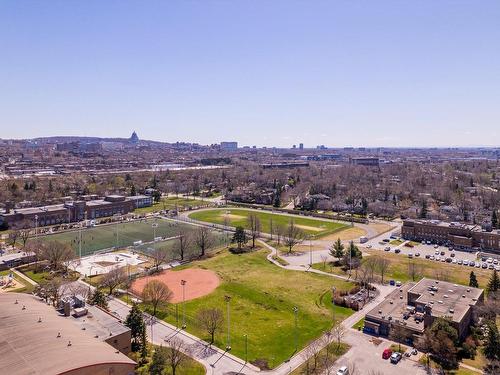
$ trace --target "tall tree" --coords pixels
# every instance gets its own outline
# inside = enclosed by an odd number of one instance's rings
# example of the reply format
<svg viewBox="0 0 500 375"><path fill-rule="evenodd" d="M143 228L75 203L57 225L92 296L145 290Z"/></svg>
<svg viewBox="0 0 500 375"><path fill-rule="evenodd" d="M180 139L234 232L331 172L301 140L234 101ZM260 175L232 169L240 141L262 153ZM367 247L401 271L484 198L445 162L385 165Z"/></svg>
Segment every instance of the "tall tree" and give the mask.
<svg viewBox="0 0 500 375"><path fill-rule="evenodd" d="M304 240L305 236L303 232L300 228L295 225L293 220L291 220L286 228L284 236L284 242L285 244L288 248L288 253L292 253L293 247L299 244Z"/></svg>
<svg viewBox="0 0 500 375"><path fill-rule="evenodd" d="M179 337L175 337L169 341L169 347L165 348L166 354L166 362L169 366L171 370L171 375L176 375L178 367L185 361L186 357L182 352L186 350L184 342Z"/></svg>
<svg viewBox="0 0 500 375"><path fill-rule="evenodd" d="M108 304L106 298L106 297L102 291L98 288L96 288L93 293L90 294L88 298L88 303L92 305L96 305L106 310L108 310Z"/></svg>
<svg viewBox="0 0 500 375"><path fill-rule="evenodd" d="M498 273L495 268L495 270L493 270L492 274L489 280L487 285L487 289L488 293L496 292L500 290L500 279L498 275Z"/></svg>
<svg viewBox="0 0 500 375"><path fill-rule="evenodd" d="M145 286L142 293L143 302L151 304L153 311L153 316L156 317L156 313L158 308L167 303L172 299L173 295L172 291L168 287L165 283L157 280L150 280Z"/></svg>
<svg viewBox="0 0 500 375"><path fill-rule="evenodd" d="M497 325L496 325L495 321L488 321L487 326L487 332L486 343L484 349L484 353L486 357L490 360L500 360L500 336Z"/></svg>
<svg viewBox="0 0 500 375"><path fill-rule="evenodd" d="M377 269L381 277L381 282L383 285L384 281L384 277L389 268L391 264L390 260L386 258L382 257L379 257L377 260Z"/></svg>
<svg viewBox="0 0 500 375"><path fill-rule="evenodd" d="M474 271L471 271L469 277L469 286L471 287L478 288L479 286L476 275L475 275Z"/></svg>
<svg viewBox="0 0 500 375"><path fill-rule="evenodd" d="M236 228L235 232L233 235L232 242L235 243L233 242L237 243L239 251L240 249L241 251L242 246L247 242L246 233L243 227L239 226L237 227Z"/></svg>
<svg viewBox="0 0 500 375"><path fill-rule="evenodd" d="M181 261L185 259L185 254L191 245L192 241L191 234L190 236L189 232L183 229L180 229L178 233L176 249L177 254L179 254Z"/></svg>
<svg viewBox="0 0 500 375"><path fill-rule="evenodd" d="M344 246L339 237L329 249L329 252L332 257L336 257L339 261L344 255Z"/></svg>
<svg viewBox="0 0 500 375"><path fill-rule="evenodd" d="M212 247L214 243L213 238L211 231L207 228L202 226L203 227L199 227L195 233L194 241L200 250L200 255L201 257L205 256L207 250Z"/></svg>
<svg viewBox="0 0 500 375"><path fill-rule="evenodd" d="M142 350L143 346L147 345L147 342L143 342L143 331L145 328L145 324L142 313L138 305L134 303L126 319L124 324L131 330L132 351L137 352Z"/></svg>
<svg viewBox="0 0 500 375"><path fill-rule="evenodd" d="M208 334L209 334L211 338L210 344L214 343L214 337L216 332L220 330L224 322L223 318L223 314L221 310L216 308L204 308L199 311L197 315L197 319L205 329Z"/></svg>
<svg viewBox="0 0 500 375"><path fill-rule="evenodd" d="M252 241L252 248L254 248L256 239L260 236L261 228L261 223L259 218L256 213L251 213L247 218L247 225L250 232L251 237Z"/></svg>
<svg viewBox="0 0 500 375"><path fill-rule="evenodd" d="M427 208L427 202L424 198L424 200L422 200L420 213L419 212L419 217L423 219L427 218L428 209Z"/></svg>
<svg viewBox="0 0 500 375"><path fill-rule="evenodd" d="M152 253L151 251L150 256L153 262L153 266L155 270L155 272L158 272L162 264L166 263L169 257L169 253L167 248L153 248Z"/></svg>
<svg viewBox="0 0 500 375"><path fill-rule="evenodd" d="M494 228L494 229L498 227L498 220L497 213L495 209L493 209L492 214L491 220L492 228Z"/></svg>
<svg viewBox="0 0 500 375"><path fill-rule="evenodd" d="M101 286L108 289L109 295L111 295L116 288L126 282L128 278L124 268L122 267L115 267L107 273L102 276L100 283Z"/></svg>

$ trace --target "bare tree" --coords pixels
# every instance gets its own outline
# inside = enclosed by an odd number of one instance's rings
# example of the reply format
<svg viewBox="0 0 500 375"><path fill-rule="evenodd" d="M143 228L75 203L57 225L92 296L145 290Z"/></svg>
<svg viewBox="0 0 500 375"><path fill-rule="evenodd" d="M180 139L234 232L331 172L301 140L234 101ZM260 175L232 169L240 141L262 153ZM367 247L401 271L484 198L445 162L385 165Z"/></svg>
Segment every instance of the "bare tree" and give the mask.
<svg viewBox="0 0 500 375"><path fill-rule="evenodd" d="M127 281L127 275L123 267L116 267L111 269L108 273L104 274L100 282L101 286L108 289L110 295L113 293L114 289L123 284Z"/></svg>
<svg viewBox="0 0 500 375"><path fill-rule="evenodd" d="M301 355L305 363L306 367L306 373L309 374L316 371L318 364L319 353L321 348L321 340L314 340L303 350Z"/></svg>
<svg viewBox="0 0 500 375"><path fill-rule="evenodd" d="M186 346L184 342L180 339L176 337L169 340L169 346L167 347L165 352L166 362L169 366L171 370L172 375L176 375L177 370L180 365L185 361L186 357L182 352L186 351Z"/></svg>
<svg viewBox="0 0 500 375"><path fill-rule="evenodd" d="M256 247L255 246L255 240L260 236L261 228L261 223L259 218L256 213L252 213L248 215L247 220L247 224L252 240L252 248Z"/></svg>
<svg viewBox="0 0 500 375"><path fill-rule="evenodd" d="M214 337L216 332L221 328L224 321L223 318L223 314L221 310L216 308L204 308L199 311L197 315L198 320L205 329L211 338L210 344L214 343Z"/></svg>
<svg viewBox="0 0 500 375"><path fill-rule="evenodd" d="M67 244L61 242L55 241L48 242L38 242L38 246L40 247L40 253L41 259L48 261L49 267L53 270L57 270L61 268L66 263L75 258L75 253L73 249Z"/></svg>
<svg viewBox="0 0 500 375"><path fill-rule="evenodd" d="M411 277L412 281L415 281L422 276L423 268L421 265L416 263L412 261L409 261L408 266L408 275Z"/></svg>
<svg viewBox="0 0 500 375"><path fill-rule="evenodd" d="M377 269L381 277L381 282L383 285L384 281L384 277L387 272L389 268L391 263L389 259L380 257L378 259L377 265Z"/></svg>
<svg viewBox="0 0 500 375"><path fill-rule="evenodd" d="M321 255L320 258L323 264L323 269L327 268L326 267L326 265L328 258L329 257L325 255Z"/></svg>
<svg viewBox="0 0 500 375"><path fill-rule="evenodd" d="M22 242L22 246L24 250L25 248L27 243L30 235L31 230L30 225L27 221L24 221L21 226L21 228L19 231L19 236Z"/></svg>
<svg viewBox="0 0 500 375"><path fill-rule="evenodd" d="M276 241L278 246L280 246L282 239L286 231L286 227L285 226L281 224L277 224L275 227L276 237Z"/></svg>
<svg viewBox="0 0 500 375"><path fill-rule="evenodd" d="M181 261L184 260L185 255L187 251L191 245L192 241L192 239L188 232L182 229L178 231L178 240L176 246L176 253L179 254Z"/></svg>
<svg viewBox="0 0 500 375"><path fill-rule="evenodd" d="M35 293L45 300L47 303L51 299L53 306L57 306L59 302L61 295L62 288L64 284L63 279L59 277L55 277L40 283L38 287L36 288Z"/></svg>
<svg viewBox="0 0 500 375"><path fill-rule="evenodd" d="M18 230L11 230L8 236L8 238L7 242L10 246L14 247L20 234Z"/></svg>
<svg viewBox="0 0 500 375"><path fill-rule="evenodd" d="M290 220L290 221L286 229L284 236L284 243L287 247L288 249L288 253L291 253L293 251L293 247L299 244L303 241L305 237L303 232L300 228L295 225L293 220Z"/></svg>
<svg viewBox="0 0 500 375"><path fill-rule="evenodd" d="M156 272L158 272L161 265L167 261L169 256L168 250L165 248L154 248L152 252L149 254L152 260L153 266Z"/></svg>
<svg viewBox="0 0 500 375"><path fill-rule="evenodd" d="M213 246L214 242L211 230L205 227L199 227L195 234L194 240L196 245L199 247L200 251L200 255L201 257L205 256L207 250Z"/></svg>
<svg viewBox="0 0 500 375"><path fill-rule="evenodd" d="M173 294L166 284L160 281L156 280L150 280L145 286L142 293L143 302L152 304L153 310L153 316L156 316L157 309L168 302L172 299Z"/></svg>
<svg viewBox="0 0 500 375"><path fill-rule="evenodd" d="M269 229L270 239L272 242L273 238L274 232L275 231L273 219L271 214L271 218L269 220Z"/></svg>
<svg viewBox="0 0 500 375"><path fill-rule="evenodd" d="M335 325L334 326L331 331L331 334L334 339L337 343L337 348L341 348L340 347L342 340L346 334L347 332L346 328L341 324L340 323Z"/></svg>

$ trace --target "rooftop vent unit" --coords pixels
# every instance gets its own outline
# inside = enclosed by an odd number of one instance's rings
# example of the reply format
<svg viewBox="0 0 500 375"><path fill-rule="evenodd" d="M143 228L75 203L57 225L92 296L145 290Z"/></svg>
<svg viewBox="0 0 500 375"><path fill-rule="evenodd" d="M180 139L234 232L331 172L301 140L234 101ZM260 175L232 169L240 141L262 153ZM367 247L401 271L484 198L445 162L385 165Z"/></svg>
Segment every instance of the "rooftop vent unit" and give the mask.
<svg viewBox="0 0 500 375"><path fill-rule="evenodd" d="M441 300L438 301L439 304L443 304L443 301Z"/></svg>
<svg viewBox="0 0 500 375"><path fill-rule="evenodd" d="M446 294L445 293L444 298L448 298L450 297Z"/></svg>
<svg viewBox="0 0 500 375"><path fill-rule="evenodd" d="M449 312L453 314L454 313L454 309L451 308L450 307Z"/></svg>

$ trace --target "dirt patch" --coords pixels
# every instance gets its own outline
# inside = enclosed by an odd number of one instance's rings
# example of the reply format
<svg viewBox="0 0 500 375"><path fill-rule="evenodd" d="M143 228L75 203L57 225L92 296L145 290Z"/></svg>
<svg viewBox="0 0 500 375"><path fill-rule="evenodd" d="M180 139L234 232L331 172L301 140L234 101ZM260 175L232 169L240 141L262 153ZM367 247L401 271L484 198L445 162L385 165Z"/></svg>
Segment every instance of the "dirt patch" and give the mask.
<svg viewBox="0 0 500 375"><path fill-rule="evenodd" d="M314 227L305 225L301 225L295 224L295 226L303 230L309 231L320 232L325 230L325 228L318 227Z"/></svg>
<svg viewBox="0 0 500 375"><path fill-rule="evenodd" d="M344 241L349 240L356 240L360 238L358 237L365 236L367 234L365 230L359 227L351 227L340 231L321 238L323 240L335 241L339 238Z"/></svg>
<svg viewBox="0 0 500 375"><path fill-rule="evenodd" d="M134 281L131 288L134 293L140 296L145 285L152 280L158 280L165 283L173 293L172 303L177 303L183 300L181 280L186 280L185 293L185 300L190 300L204 296L214 291L220 283L218 276L213 271L200 269L185 269L187 270L176 271L168 270L156 275L141 278Z"/></svg>

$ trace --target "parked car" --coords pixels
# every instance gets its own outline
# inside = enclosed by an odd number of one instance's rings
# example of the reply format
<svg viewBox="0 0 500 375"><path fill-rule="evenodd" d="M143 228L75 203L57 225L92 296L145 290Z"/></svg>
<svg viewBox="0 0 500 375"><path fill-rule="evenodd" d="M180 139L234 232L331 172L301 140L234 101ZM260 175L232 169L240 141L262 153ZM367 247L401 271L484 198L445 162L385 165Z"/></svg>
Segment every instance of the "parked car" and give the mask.
<svg viewBox="0 0 500 375"><path fill-rule="evenodd" d="M337 370L336 375L347 375L349 374L349 370L348 369L346 366L343 366Z"/></svg>
<svg viewBox="0 0 500 375"><path fill-rule="evenodd" d="M401 250L400 249L396 249L393 251L397 254L401 252Z"/></svg>
<svg viewBox="0 0 500 375"><path fill-rule="evenodd" d="M390 356L390 360L392 364L396 364L400 361L402 357L401 353L397 352L395 352Z"/></svg>
<svg viewBox="0 0 500 375"><path fill-rule="evenodd" d="M415 255L415 257L420 257L420 253L418 251Z"/></svg>
<svg viewBox="0 0 500 375"><path fill-rule="evenodd" d="M389 247L385 247L384 251L389 251L392 249Z"/></svg>
<svg viewBox="0 0 500 375"><path fill-rule="evenodd" d="M426 254L425 257L425 259L430 259L430 255L428 254Z"/></svg>
<svg viewBox="0 0 500 375"><path fill-rule="evenodd" d="M388 348L386 350L385 348L382 354L382 358L384 359L388 359L390 358L392 354L392 350Z"/></svg>

